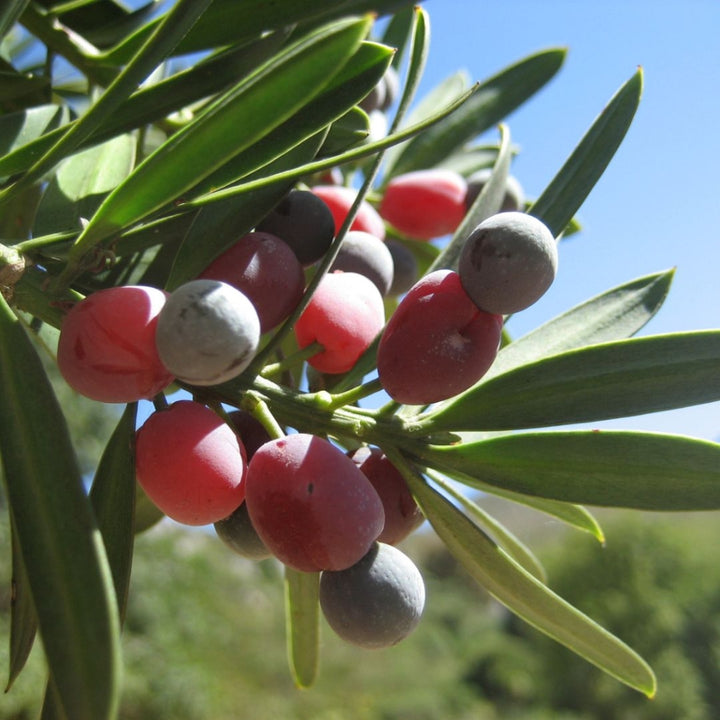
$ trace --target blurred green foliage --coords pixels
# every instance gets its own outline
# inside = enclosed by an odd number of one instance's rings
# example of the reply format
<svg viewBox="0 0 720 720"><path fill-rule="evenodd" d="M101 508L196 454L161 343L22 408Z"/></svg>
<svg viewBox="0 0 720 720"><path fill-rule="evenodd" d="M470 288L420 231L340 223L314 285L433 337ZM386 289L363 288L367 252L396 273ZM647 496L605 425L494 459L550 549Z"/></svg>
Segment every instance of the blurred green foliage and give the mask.
<svg viewBox="0 0 720 720"><path fill-rule="evenodd" d="M720 570L713 556L720 532L712 517L613 514L603 518L610 540L604 548L588 536L568 543L564 533L544 531L539 546L554 589L642 651L658 672L659 692L652 702L623 686L516 619L484 594L431 533L419 532L404 547L421 565L429 589L426 613L416 633L396 647L380 651L361 650L343 643L323 624L320 678L312 691L295 689L286 670L281 567L273 561L251 562L235 556L211 533L184 530L168 522L138 536L129 608L123 638L125 673L121 720L438 720L712 720L720 715ZM37 685L43 681L43 660L37 647L28 667L0 704L0 720L18 720L37 716ZM9 566L0 566L0 635L7 637L9 605ZM0 642L1 667L7 668L7 641ZM7 525L2 523L0 542L7 542Z"/></svg>

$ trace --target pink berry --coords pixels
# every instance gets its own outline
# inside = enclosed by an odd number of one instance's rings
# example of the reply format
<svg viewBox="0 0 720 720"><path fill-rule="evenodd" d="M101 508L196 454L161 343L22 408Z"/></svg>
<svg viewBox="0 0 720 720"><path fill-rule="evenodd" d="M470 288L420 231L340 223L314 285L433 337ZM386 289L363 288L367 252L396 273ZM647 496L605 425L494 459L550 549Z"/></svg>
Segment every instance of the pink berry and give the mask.
<svg viewBox="0 0 720 720"><path fill-rule="evenodd" d="M164 513L177 522L189 525L206 525L225 518L241 505L245 496L246 459L244 447L237 435L218 415L207 407L191 400L182 400L173 404L167 409L155 412L148 418L136 434L136 469L138 481L148 496Z"/></svg>
<svg viewBox="0 0 720 720"><path fill-rule="evenodd" d="M251 232L244 236L230 248L219 256L200 274L199 278L223 281L243 292L254 305L260 321L261 334L269 331L289 316L301 299L305 281L303 269L295 254L284 241L273 235L262 232Z"/></svg>
<svg viewBox="0 0 720 720"><path fill-rule="evenodd" d="M298 347L303 348L314 342L320 343L325 349L310 358L307 362L318 371L329 373L343 373L352 368L362 353L369 347L384 325L384 305L379 291L372 281L364 276L351 272L333 272L324 276L313 295L311 300L294 326Z"/></svg>
<svg viewBox="0 0 720 720"><path fill-rule="evenodd" d="M388 323L378 347L377 364L380 381L388 394L396 401L409 404L427 404L447 399L468 388L480 379L490 367L498 352L503 320L502 316L480 311L464 290L457 273L447 270L438 270L424 277L405 296Z"/></svg>
<svg viewBox="0 0 720 720"><path fill-rule="evenodd" d="M382 502L368 480L347 455L326 440L309 434L295 434L266 443L256 451L249 465L246 492L246 500L250 518L261 539L277 558L287 565L301 571L340 570L350 567L365 555L383 528L384 516Z"/></svg>
<svg viewBox="0 0 720 720"><path fill-rule="evenodd" d="M64 319L58 344L57 359L60 372L71 387L81 394L98 401L113 403L125 403L153 397L173 381L173 377L160 360L155 345L155 332L158 316L166 300L166 294L159 289L141 286L122 286L97 291L76 304Z"/></svg>
<svg viewBox="0 0 720 720"><path fill-rule="evenodd" d="M424 517L408 488L403 476L380 449L364 446L352 453L351 457L358 467L369 480L379 495L383 505L385 517L384 528L377 540L395 546L423 523Z"/></svg>
<svg viewBox="0 0 720 720"><path fill-rule="evenodd" d="M427 240L453 233L458 227L466 212L465 200L467 191L467 184L464 178L456 172L444 169L432 169L412 172L394 177L387 185L380 207L380 215L403 234L416 239Z"/></svg>
<svg viewBox="0 0 720 720"><path fill-rule="evenodd" d="M335 224L335 232L338 232L350 209L357 195L357 190L343 186L325 185L318 185L311 188L312 192L327 204L333 216ZM360 206L356 216L351 225L349 230L358 230L370 233L381 240L385 238L385 226L382 218L369 202L363 201Z"/></svg>

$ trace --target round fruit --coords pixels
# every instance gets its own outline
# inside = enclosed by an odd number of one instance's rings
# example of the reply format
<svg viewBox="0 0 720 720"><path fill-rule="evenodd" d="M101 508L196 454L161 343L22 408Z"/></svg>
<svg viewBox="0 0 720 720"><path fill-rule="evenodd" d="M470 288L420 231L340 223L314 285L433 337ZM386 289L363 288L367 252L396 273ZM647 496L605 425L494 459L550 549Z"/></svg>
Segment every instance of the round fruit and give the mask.
<svg viewBox="0 0 720 720"><path fill-rule="evenodd" d="M432 169L411 172L392 178L385 190L379 211L382 217L403 234L416 239L427 240L452 233L457 229L466 212L465 198L467 191L466 180L456 172L445 169Z"/></svg>
<svg viewBox="0 0 720 720"><path fill-rule="evenodd" d="M395 547L382 543L375 543L367 554L357 563L346 570L321 573L319 594L320 605L327 622L341 638L352 644L371 649L395 645L410 634L417 627L423 611L425 599L425 587L420 571L408 557Z"/></svg>
<svg viewBox="0 0 720 720"><path fill-rule="evenodd" d="M256 310L248 298L240 291L228 284L217 280L198 279L180 286L171 294L158 318L156 336L157 348L162 362L179 379L194 385L214 385L234 378L248 366L255 354L260 339L260 324Z"/></svg>
<svg viewBox="0 0 720 720"><path fill-rule="evenodd" d="M399 242L388 239L386 245L391 254L393 261L393 281L388 294L394 296L402 294L406 292L414 285L418 278L419 269L416 257L406 246Z"/></svg>
<svg viewBox="0 0 720 720"><path fill-rule="evenodd" d="M465 242L459 263L458 270L463 287L475 304L486 312L505 315L523 310L534 303L548 290L556 275L558 260L556 243L550 230L538 219L522 212L508 212L494 215L484 221L472 231Z"/></svg>
<svg viewBox="0 0 720 720"><path fill-rule="evenodd" d="M408 488L403 476L379 448L370 448L364 446L352 453L351 457L358 467L369 480L377 492L383 504L385 519L384 528L377 540L392 545L400 542L423 523L424 517Z"/></svg>
<svg viewBox="0 0 720 720"><path fill-rule="evenodd" d="M357 190L348 187L329 185L317 185L312 188L312 192L318 197L323 200L331 212L334 219L335 229L335 235L339 231L357 196ZM382 218L369 202L363 200L349 229L365 231L383 240L385 236L385 226Z"/></svg>
<svg viewBox="0 0 720 720"><path fill-rule="evenodd" d="M261 539L277 558L287 565L301 571L341 570L357 562L368 550L383 528L384 516L381 500L368 480L347 455L326 440L309 434L293 434L281 439L272 440L258 449L249 464L246 492L246 501L250 518Z"/></svg>
<svg viewBox="0 0 720 720"><path fill-rule="evenodd" d="M525 202L525 198L523 189L518 180L513 176L508 176L506 182L505 193L499 212L519 211L523 209ZM492 174L492 168L482 168L468 177L467 184L466 206L468 210L477 198Z"/></svg>
<svg viewBox="0 0 720 720"><path fill-rule="evenodd" d="M343 373L352 368L362 353L369 347L384 325L384 308L382 298L376 286L367 278L356 273L335 271L323 277L306 308L296 323L294 328L298 347L303 348L314 342L320 343L324 349L311 357L308 362L313 368L326 373Z"/></svg>
<svg viewBox="0 0 720 720"><path fill-rule="evenodd" d="M335 260L330 269L357 273L363 275L372 281L383 296L387 295L392 284L393 276L393 259L390 251L382 240L368 233L361 231L349 231L342 242Z"/></svg>
<svg viewBox="0 0 720 720"><path fill-rule="evenodd" d="M492 364L498 351L503 321L503 317L479 310L464 290L457 274L449 270L437 270L422 278L404 297L390 319L380 340L377 356L378 375L384 389L397 402L422 405L440 401L452 397L477 382Z"/></svg>
<svg viewBox="0 0 720 720"><path fill-rule="evenodd" d="M291 190L256 227L256 231L269 233L282 239L293 251L301 264L306 267L318 261L328 250L335 234L335 221L326 203L312 192L301 190Z"/></svg>
<svg viewBox="0 0 720 720"><path fill-rule="evenodd" d="M238 508L244 500L246 466L244 446L236 434L217 414L202 404L189 400L182 400L172 404L169 408L154 412L136 433L136 470L138 482L152 502L169 517L181 523L191 525L206 525L225 518Z"/></svg>
<svg viewBox="0 0 720 720"><path fill-rule="evenodd" d="M173 377L161 361L155 345L155 334L158 315L165 304L167 295L159 289L141 286L122 286L97 291L76 304L64 318L58 344L57 359L60 372L71 387L81 394L98 401L113 403L125 403L151 398L172 383Z"/></svg>
<svg viewBox="0 0 720 720"><path fill-rule="evenodd" d="M250 519L246 503L243 503L228 517L214 523L214 528L217 535L224 543L229 548L242 557L252 560L260 560L272 557L272 554L260 538Z"/></svg>
<svg viewBox="0 0 720 720"><path fill-rule="evenodd" d="M295 254L285 242L274 235L263 232L251 232L244 236L230 248L219 256L200 274L200 278L217 280L225 282L241 291L252 303L258 315L261 334L271 330L288 317L298 304L303 294L305 279L303 269Z"/></svg>

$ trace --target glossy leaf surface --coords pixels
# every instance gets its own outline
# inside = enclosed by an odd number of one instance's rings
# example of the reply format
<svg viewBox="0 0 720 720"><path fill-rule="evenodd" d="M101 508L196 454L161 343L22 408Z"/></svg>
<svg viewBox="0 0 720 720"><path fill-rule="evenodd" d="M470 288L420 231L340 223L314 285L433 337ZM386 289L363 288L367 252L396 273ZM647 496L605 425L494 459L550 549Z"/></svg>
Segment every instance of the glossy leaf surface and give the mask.
<svg viewBox="0 0 720 720"><path fill-rule="evenodd" d="M5 301L0 299L0 442L6 490L37 614L45 652L67 716L81 720L103 720L114 717L118 695L120 667L117 609L106 556L70 442L64 418L32 343Z"/></svg>

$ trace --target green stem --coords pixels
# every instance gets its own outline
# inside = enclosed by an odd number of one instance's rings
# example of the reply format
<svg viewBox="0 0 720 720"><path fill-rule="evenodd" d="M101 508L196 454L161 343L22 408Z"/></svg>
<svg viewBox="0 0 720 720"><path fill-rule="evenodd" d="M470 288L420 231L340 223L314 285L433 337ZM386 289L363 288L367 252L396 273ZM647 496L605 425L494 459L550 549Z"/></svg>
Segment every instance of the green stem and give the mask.
<svg viewBox="0 0 720 720"><path fill-rule="evenodd" d="M306 360L323 351L325 347L318 342L314 342L309 345L288 356L277 362L265 365L261 371L261 375L266 378L273 378L287 370L292 369L301 364Z"/></svg>
<svg viewBox="0 0 720 720"><path fill-rule="evenodd" d="M379 377L344 392L335 394L331 394L329 408L334 409L355 403L359 400L374 394L383 390Z"/></svg>

